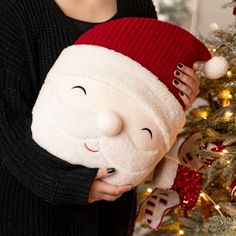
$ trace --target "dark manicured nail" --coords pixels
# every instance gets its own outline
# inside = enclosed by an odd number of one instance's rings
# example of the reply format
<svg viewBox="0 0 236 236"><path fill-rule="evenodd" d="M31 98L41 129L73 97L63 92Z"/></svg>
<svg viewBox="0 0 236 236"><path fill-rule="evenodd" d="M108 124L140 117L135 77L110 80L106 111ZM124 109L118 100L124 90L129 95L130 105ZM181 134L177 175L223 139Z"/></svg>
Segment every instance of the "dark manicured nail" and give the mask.
<svg viewBox="0 0 236 236"><path fill-rule="evenodd" d="M176 76L180 76L180 72L176 70L175 73Z"/></svg>
<svg viewBox="0 0 236 236"><path fill-rule="evenodd" d="M182 96L186 95L183 93L185 92L180 91L179 94Z"/></svg>
<svg viewBox="0 0 236 236"><path fill-rule="evenodd" d="M179 63L177 65L178 68L183 68L185 66L183 64Z"/></svg>
<svg viewBox="0 0 236 236"><path fill-rule="evenodd" d="M114 173L115 172L115 168L108 168L107 171L108 174Z"/></svg>
<svg viewBox="0 0 236 236"><path fill-rule="evenodd" d="M176 85L180 84L179 83L179 81L177 80L173 80L173 83Z"/></svg>

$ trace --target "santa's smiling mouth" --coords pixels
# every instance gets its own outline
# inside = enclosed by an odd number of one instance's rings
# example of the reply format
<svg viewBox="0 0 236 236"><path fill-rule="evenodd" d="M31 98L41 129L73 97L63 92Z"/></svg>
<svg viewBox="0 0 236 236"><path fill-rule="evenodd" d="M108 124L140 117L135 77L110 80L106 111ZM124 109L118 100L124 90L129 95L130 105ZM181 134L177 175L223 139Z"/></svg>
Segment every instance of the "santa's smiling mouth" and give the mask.
<svg viewBox="0 0 236 236"><path fill-rule="evenodd" d="M94 150L88 147L86 143L84 143L85 148L89 151L92 152L98 152L98 150Z"/></svg>

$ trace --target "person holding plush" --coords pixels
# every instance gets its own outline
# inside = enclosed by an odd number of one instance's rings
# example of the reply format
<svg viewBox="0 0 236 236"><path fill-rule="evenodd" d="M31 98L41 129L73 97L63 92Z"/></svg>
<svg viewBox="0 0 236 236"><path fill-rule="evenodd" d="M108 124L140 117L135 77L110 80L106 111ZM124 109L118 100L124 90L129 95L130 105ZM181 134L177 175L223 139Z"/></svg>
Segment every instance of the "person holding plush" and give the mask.
<svg viewBox="0 0 236 236"><path fill-rule="evenodd" d="M174 76L172 72L179 59L189 66L198 60L206 61L203 65L203 71L208 77L217 78L222 76L227 68L227 61L222 57L212 57L205 45L188 32L174 25L153 19L137 17L130 17L111 21L99 25L88 31L77 40L74 45L65 48L47 75L32 112L33 116L31 129L33 138L37 144L55 156L72 164L81 165L92 168L100 168L104 166L113 166L117 170L114 174L103 179L105 183L120 186L130 184L136 186L148 177L154 169L153 182L154 192L148 200L150 204L145 211L150 214L146 218L152 227L157 228L163 215L170 208L180 204L186 209L191 209L197 201L201 187L201 174L196 171L180 165L175 159L165 156L185 123L184 104L178 95L178 90L172 84Z"/></svg>
<svg viewBox="0 0 236 236"><path fill-rule="evenodd" d="M96 235L127 235L132 233L135 213L135 190L128 191L134 186L129 184L122 186L104 182L104 178L112 175L116 172L113 166L106 166L99 168L89 168L82 165L75 165L59 159L42 148L33 140L31 130L32 117L31 113L39 92L48 72L64 48L73 44L78 37L96 25L110 20L125 17L143 17L156 18L155 8L150 0L121 0L117 1L109 0L55 0L23 0L19 1L9 0L2 0L0 4L0 124L0 220L0 235L71 235L91 236ZM198 83L194 70L184 65L180 60L173 71L173 85L179 89L178 95L187 109L190 107L198 92Z"/></svg>

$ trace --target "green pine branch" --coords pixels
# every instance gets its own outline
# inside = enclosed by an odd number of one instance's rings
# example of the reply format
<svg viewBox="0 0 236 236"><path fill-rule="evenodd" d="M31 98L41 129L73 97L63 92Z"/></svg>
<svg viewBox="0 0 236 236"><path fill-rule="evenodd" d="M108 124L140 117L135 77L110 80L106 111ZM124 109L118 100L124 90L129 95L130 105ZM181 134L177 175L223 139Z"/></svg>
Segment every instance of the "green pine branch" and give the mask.
<svg viewBox="0 0 236 236"><path fill-rule="evenodd" d="M215 216L211 217L207 223L205 223L205 228L207 228L211 233L224 232L224 235L230 235L232 232L234 236L236 233L236 218L228 217L223 217L216 215L218 216Z"/></svg>

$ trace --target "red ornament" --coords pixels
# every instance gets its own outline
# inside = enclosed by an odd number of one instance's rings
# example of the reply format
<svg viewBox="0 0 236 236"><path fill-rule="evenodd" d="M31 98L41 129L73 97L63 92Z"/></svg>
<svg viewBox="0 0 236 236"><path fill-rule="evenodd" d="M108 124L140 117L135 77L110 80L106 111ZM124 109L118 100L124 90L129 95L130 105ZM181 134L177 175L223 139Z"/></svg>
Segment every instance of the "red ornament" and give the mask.
<svg viewBox="0 0 236 236"><path fill-rule="evenodd" d="M233 15L236 15L236 7L234 7L233 11Z"/></svg>
<svg viewBox="0 0 236 236"><path fill-rule="evenodd" d="M227 147L227 146L223 144L223 141L219 141L217 140L211 143L207 143L204 145L200 146L201 151L203 149L205 149L209 151L215 152L219 152L223 150L223 149Z"/></svg>
<svg viewBox="0 0 236 236"><path fill-rule="evenodd" d="M216 141L200 145L200 150L205 150L213 152L220 152L227 147L227 146L223 144L223 141L216 140ZM201 156L199 158L200 161L205 164L209 167L210 167L215 160L219 158L214 157L213 158L209 152L209 155Z"/></svg>
<svg viewBox="0 0 236 236"><path fill-rule="evenodd" d="M211 143L217 146L213 148L210 150L214 152L219 152L223 150L225 147L226 149L226 145L223 144L223 141L215 141Z"/></svg>
<svg viewBox="0 0 236 236"><path fill-rule="evenodd" d="M196 205L202 185L202 174L198 172L195 170L179 165L178 168L176 177L172 189L176 191L178 194L180 199L181 205L185 210L190 210Z"/></svg>

